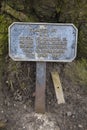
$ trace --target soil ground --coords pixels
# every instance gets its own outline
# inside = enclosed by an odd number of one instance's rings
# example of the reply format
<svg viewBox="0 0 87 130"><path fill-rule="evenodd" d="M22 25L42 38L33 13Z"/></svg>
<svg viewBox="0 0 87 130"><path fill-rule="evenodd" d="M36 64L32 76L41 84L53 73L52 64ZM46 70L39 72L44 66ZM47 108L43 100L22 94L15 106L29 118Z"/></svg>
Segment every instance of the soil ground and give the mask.
<svg viewBox="0 0 87 130"><path fill-rule="evenodd" d="M15 75L13 71L9 71L9 66L6 67L4 71L2 81L0 85L0 123L1 127L0 130L87 130L87 88L84 88L86 87L79 84L79 83L75 85L69 78L70 77L66 77L64 70L68 64L69 63L63 64L65 63L47 63L47 72L46 76L47 81L46 92L46 113L44 114L38 114L34 112L34 106L35 98L33 94L35 91L35 82L36 68L35 70L36 65L35 62L27 63L29 62L21 62L18 69L19 70L18 75L14 76ZM65 99L66 103L58 105L57 102L54 89L53 84L50 73L50 72L54 71L58 71L59 73L63 89ZM9 84L9 77L11 80L11 87ZM23 88L23 82L26 87ZM17 67L18 65L20 63L17 63Z"/></svg>

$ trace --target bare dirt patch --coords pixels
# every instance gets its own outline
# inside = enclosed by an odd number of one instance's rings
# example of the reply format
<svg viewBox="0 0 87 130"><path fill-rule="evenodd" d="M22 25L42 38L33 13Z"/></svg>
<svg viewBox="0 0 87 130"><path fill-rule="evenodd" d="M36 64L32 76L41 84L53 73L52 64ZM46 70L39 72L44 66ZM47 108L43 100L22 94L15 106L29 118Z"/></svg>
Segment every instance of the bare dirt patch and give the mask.
<svg viewBox="0 0 87 130"><path fill-rule="evenodd" d="M0 121L5 123L4 127L3 125L3 130L87 130L87 87L84 85L77 83L79 84L74 84L68 76L66 76L65 70L69 64L53 63L47 63L47 78L46 99L46 107L47 109L45 114L38 114L34 112L34 105L35 97L33 97L33 93L35 92L35 77L36 71L35 66L36 64L32 62L33 63L22 63L18 62L16 63L12 61L8 60L10 61L7 64L7 68L4 70L2 83L0 85ZM57 102L54 89L53 84L50 73L52 71L57 71L59 72L62 85L64 93L64 95L66 103L58 105ZM2 130L2 128L0 128L0 130Z"/></svg>

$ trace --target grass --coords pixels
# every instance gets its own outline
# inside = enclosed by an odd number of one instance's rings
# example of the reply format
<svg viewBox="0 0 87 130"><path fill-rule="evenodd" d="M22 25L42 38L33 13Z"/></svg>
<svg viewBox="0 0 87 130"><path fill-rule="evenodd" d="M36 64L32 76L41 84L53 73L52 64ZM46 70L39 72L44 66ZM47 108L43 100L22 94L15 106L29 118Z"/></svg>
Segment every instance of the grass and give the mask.
<svg viewBox="0 0 87 130"><path fill-rule="evenodd" d="M67 76L73 83L78 84L78 83L82 85L87 85L87 60L86 59L82 59L79 61L75 61L77 62L70 63L66 66L64 70L65 74L65 76Z"/></svg>

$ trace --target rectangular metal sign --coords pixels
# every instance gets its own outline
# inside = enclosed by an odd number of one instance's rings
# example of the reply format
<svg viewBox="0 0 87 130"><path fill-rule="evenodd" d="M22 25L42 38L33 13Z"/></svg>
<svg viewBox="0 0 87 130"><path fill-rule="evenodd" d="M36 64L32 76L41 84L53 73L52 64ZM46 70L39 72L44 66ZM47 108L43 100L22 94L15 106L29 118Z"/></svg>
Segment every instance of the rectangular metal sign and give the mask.
<svg viewBox="0 0 87 130"><path fill-rule="evenodd" d="M73 60L76 56L77 46L77 34L78 32L76 27L72 24L66 24L48 23L32 23L18 22L14 22L9 28L9 54L12 59L16 61L40 61L57 62L69 62Z"/></svg>

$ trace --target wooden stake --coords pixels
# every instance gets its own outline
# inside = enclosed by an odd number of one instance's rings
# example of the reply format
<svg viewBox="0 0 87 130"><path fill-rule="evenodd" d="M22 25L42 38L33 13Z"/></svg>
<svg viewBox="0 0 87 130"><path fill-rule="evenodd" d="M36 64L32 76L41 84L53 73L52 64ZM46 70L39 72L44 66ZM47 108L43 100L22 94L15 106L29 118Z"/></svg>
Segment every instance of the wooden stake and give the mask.
<svg viewBox="0 0 87 130"><path fill-rule="evenodd" d="M62 87L59 76L58 72L51 72L51 74L54 86L57 100L58 104L65 103L65 101L63 93Z"/></svg>

